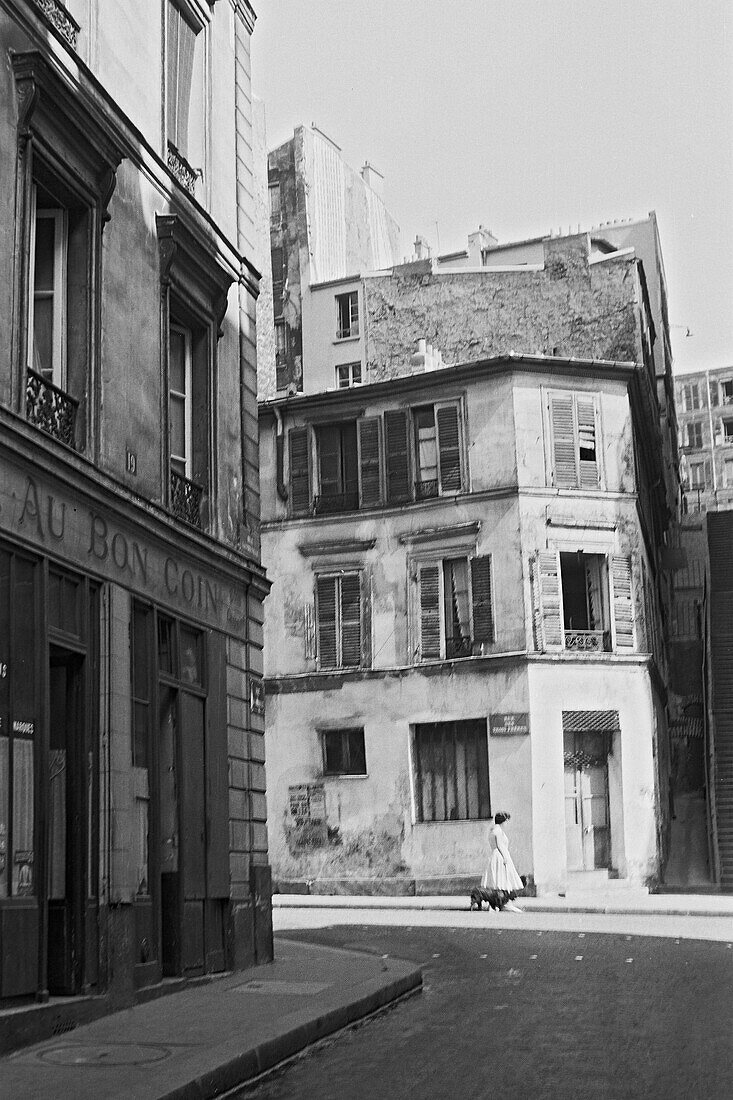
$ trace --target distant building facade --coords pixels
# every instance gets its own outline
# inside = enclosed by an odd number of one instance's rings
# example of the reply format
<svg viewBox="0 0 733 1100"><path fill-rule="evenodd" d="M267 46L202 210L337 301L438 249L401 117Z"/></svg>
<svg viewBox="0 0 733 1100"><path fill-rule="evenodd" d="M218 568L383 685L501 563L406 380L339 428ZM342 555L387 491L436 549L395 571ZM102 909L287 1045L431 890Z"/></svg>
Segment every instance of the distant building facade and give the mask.
<svg viewBox="0 0 733 1100"><path fill-rule="evenodd" d="M259 276L251 261L255 212L251 204L249 49L255 16L246 0L139 0L101 5L82 1L4 2L0 7L0 271L0 827L0 1004L69 995L60 1012L73 1012L74 994L106 994L109 1005L130 1003L142 987L272 958L264 773L262 606L268 585L260 562L254 318Z"/></svg>
<svg viewBox="0 0 733 1100"><path fill-rule="evenodd" d="M685 372L675 375L675 395L679 425L679 441L682 454L683 500L683 511L689 513L733 507L733 366Z"/></svg>

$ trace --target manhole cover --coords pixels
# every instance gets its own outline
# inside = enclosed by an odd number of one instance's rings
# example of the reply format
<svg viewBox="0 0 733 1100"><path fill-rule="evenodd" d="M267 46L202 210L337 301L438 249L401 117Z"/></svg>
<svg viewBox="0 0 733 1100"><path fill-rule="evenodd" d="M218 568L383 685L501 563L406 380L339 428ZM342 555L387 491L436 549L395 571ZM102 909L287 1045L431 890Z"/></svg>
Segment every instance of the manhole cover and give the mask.
<svg viewBox="0 0 733 1100"><path fill-rule="evenodd" d="M71 1066L77 1065L106 1066L141 1065L160 1061L170 1056L172 1052L166 1047L144 1044L128 1043L89 1045L78 1044L58 1046L43 1051L37 1056L42 1060L58 1065Z"/></svg>
<svg viewBox="0 0 733 1100"><path fill-rule="evenodd" d="M276 980L262 981L252 980L233 987L233 991L248 993L276 994L298 996L315 995L329 988L329 983L321 983L310 981L292 981Z"/></svg>

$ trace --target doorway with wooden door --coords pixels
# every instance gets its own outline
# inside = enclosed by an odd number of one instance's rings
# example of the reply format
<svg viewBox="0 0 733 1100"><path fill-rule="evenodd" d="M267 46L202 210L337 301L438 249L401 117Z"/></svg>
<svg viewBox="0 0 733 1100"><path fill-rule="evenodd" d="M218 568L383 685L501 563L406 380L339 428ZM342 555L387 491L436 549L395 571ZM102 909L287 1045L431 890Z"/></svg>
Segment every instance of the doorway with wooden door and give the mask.
<svg viewBox="0 0 733 1100"><path fill-rule="evenodd" d="M609 734L596 731L575 731L565 729L564 734L565 832L568 871L590 871L610 867L611 855L608 768Z"/></svg>

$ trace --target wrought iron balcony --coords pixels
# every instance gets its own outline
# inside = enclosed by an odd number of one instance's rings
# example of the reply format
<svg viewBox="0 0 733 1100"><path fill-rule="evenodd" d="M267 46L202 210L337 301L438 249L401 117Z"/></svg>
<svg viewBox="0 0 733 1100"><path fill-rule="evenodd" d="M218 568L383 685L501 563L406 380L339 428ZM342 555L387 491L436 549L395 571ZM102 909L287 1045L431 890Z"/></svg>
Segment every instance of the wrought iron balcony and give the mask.
<svg viewBox="0 0 733 1100"><path fill-rule="evenodd" d="M564 630L566 651L585 653L610 652L611 648L610 639L610 632L594 630Z"/></svg>
<svg viewBox="0 0 733 1100"><path fill-rule="evenodd" d="M415 482L415 500L421 500L438 497L438 479L429 479L427 480L419 480Z"/></svg>
<svg viewBox="0 0 733 1100"><path fill-rule="evenodd" d="M176 517L193 526L201 528L201 505L203 494L203 488L171 468L170 475L170 504L171 510Z"/></svg>
<svg viewBox="0 0 733 1100"><path fill-rule="evenodd" d="M79 403L74 398L33 370L29 369L26 390L26 416L28 420L70 448L75 448L75 431L76 417Z"/></svg>
<svg viewBox="0 0 733 1100"><path fill-rule="evenodd" d="M332 514L356 510L359 508L359 499L358 492L352 492L337 494L323 494L314 498L314 511L316 515Z"/></svg>
<svg viewBox="0 0 733 1100"><path fill-rule="evenodd" d="M460 637L446 638L446 658L459 658L472 656L473 650L473 644L470 638L464 638Z"/></svg>

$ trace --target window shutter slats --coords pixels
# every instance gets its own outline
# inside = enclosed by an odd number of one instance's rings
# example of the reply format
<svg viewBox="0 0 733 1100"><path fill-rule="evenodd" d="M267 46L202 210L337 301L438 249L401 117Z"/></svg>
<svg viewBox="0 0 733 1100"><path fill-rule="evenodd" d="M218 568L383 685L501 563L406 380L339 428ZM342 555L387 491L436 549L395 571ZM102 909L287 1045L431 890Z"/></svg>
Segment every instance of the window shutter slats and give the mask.
<svg viewBox="0 0 733 1100"><path fill-rule="evenodd" d="M438 407L436 415L438 442L440 487L442 492L461 491L460 431L458 409L455 405Z"/></svg>
<svg viewBox="0 0 733 1100"><path fill-rule="evenodd" d="M559 487L574 488L579 483L576 468L576 452L572 395L551 394L550 399L550 412L553 452L554 484Z"/></svg>
<svg viewBox="0 0 733 1100"><path fill-rule="evenodd" d="M310 504L309 449L309 436L307 427L290 429L288 434L289 450L289 472L291 509L293 513L305 512L309 510Z"/></svg>
<svg viewBox="0 0 733 1100"><path fill-rule="evenodd" d="M338 668L337 625L337 577L319 577L317 579L318 660L321 668Z"/></svg>
<svg viewBox="0 0 733 1100"><path fill-rule="evenodd" d="M634 622L631 573L631 557L619 556L612 556L611 561L611 570L613 593L613 612L615 643L617 649L634 650Z"/></svg>
<svg viewBox="0 0 733 1100"><path fill-rule="evenodd" d="M473 612L473 642L490 643L495 640L491 584L491 555L485 555L470 559Z"/></svg>
<svg viewBox="0 0 733 1100"><path fill-rule="evenodd" d="M599 483L599 473L597 451L596 413L595 402L592 398L578 396L576 402L577 416L580 487L585 488L597 488Z"/></svg>
<svg viewBox="0 0 733 1100"><path fill-rule="evenodd" d="M341 575L340 580L341 658L341 667L359 667L361 663L361 608L360 575L355 573Z"/></svg>
<svg viewBox="0 0 733 1100"><path fill-rule="evenodd" d="M361 418L358 422L360 498L361 506L371 506L381 502L380 471L379 418L375 417Z"/></svg>
<svg viewBox="0 0 733 1100"><path fill-rule="evenodd" d="M556 551L538 551L535 561L534 572L538 620L538 641L543 651L563 649L564 645L559 557Z"/></svg>
<svg viewBox="0 0 733 1100"><path fill-rule="evenodd" d="M408 423L406 411L392 410L384 413L387 486L387 499L389 503L403 502L410 499L409 457L408 452Z"/></svg>
<svg viewBox="0 0 733 1100"><path fill-rule="evenodd" d="M420 659L440 658L441 653L440 606L440 566L436 564L422 564L418 574L420 625Z"/></svg>

